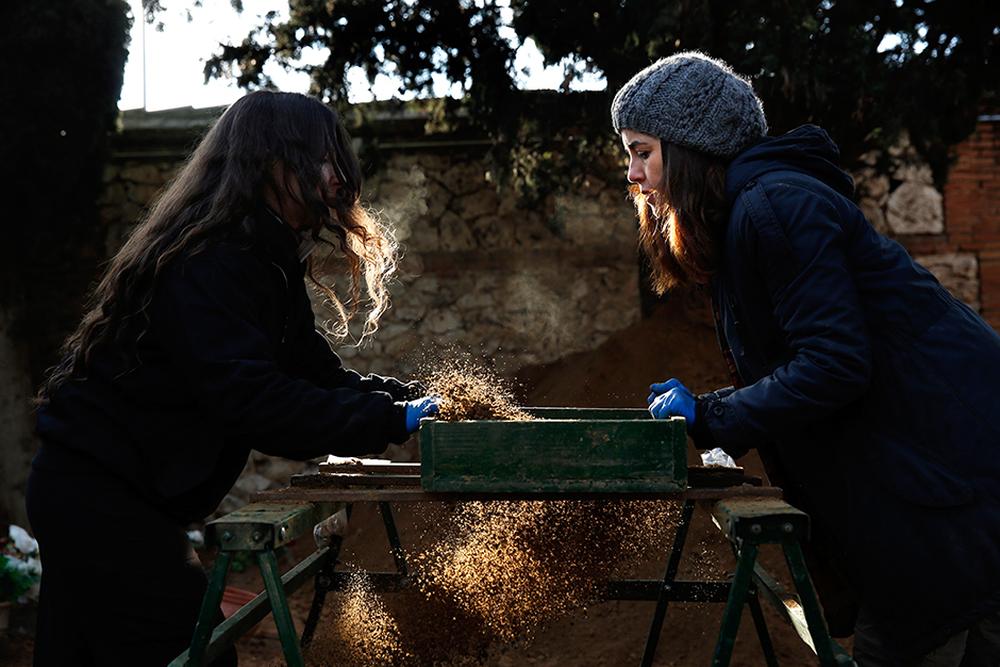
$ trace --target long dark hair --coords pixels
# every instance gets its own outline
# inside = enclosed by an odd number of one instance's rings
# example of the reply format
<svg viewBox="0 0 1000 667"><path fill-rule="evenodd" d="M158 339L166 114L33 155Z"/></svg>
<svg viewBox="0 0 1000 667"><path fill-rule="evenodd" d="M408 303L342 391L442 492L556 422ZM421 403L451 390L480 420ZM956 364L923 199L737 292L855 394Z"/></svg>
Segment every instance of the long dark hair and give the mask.
<svg viewBox="0 0 1000 667"><path fill-rule="evenodd" d="M652 200L641 193L639 186L634 184L628 189L639 214L639 245L649 259L652 287L657 295L677 287L706 284L718 267L722 231L728 211L725 190L726 163L716 157L661 140L661 154L663 158L663 182L655 188L656 193Z"/></svg>
<svg viewBox="0 0 1000 667"><path fill-rule="evenodd" d="M387 284L396 269L396 243L391 232L361 207L362 174L347 133L336 112L315 98L295 93L257 91L240 98L223 113L112 260L92 293L81 323L63 346L63 362L52 370L40 397L50 396L67 378L84 375L94 348L101 344L113 344L129 355L139 334L148 324L146 313L158 275L175 259L199 252L212 240L239 229L246 217L263 207L266 189L279 189L274 177L275 165L285 168L284 191L299 200L310 213L312 237L338 251L350 275L345 304L332 287L320 284L310 259L309 274L338 315L333 334L347 336L347 323L359 309L363 281L369 305L360 340L373 333L389 302ZM321 167L330 158L341 184L334 202L324 201L320 193ZM333 238L333 243L319 236L325 229ZM293 181L299 184L297 192L290 186Z"/></svg>

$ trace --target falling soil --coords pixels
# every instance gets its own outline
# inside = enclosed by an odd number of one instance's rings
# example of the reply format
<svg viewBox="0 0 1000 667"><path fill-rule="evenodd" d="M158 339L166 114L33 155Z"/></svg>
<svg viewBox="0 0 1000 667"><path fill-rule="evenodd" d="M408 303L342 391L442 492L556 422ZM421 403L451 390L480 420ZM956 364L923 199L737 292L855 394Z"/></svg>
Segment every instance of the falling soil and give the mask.
<svg viewBox="0 0 1000 667"><path fill-rule="evenodd" d="M331 595L306 658L310 665L480 665L492 645L530 642L536 632L572 612L582 611L603 598L608 581L644 556L665 550L679 515L681 505L668 501L603 501L507 501L459 503L451 510L445 531L431 545L410 558L413 577L409 589L383 595L374 592L364 574L354 574L347 590Z"/></svg>
<svg viewBox="0 0 1000 667"><path fill-rule="evenodd" d="M324 632L318 633L304 656L311 664L322 665L343 664L347 665L378 664L384 665L399 664L404 656L397 622L388 611L380 596L376 594L367 575L360 572L355 572L350 575L346 588L339 594L333 596L323 615L334 619L333 623L327 622L323 623Z"/></svg>
<svg viewBox="0 0 1000 667"><path fill-rule="evenodd" d="M473 501L455 505L434 542L411 559L414 589L380 598L360 575L351 579L359 582L341 593L326 622L331 631L320 634L310 653L317 664L439 664L475 664L491 644L529 641L535 632L571 612L582 610L605 597L607 583L615 573L655 550L662 552L680 516L678 502L605 500L587 501ZM518 407L507 382L479 364L463 359L449 362L428 373L425 382L430 391L442 397L440 419L450 421L475 419L526 420L532 417Z"/></svg>
<svg viewBox="0 0 1000 667"><path fill-rule="evenodd" d="M531 640L533 633L568 612L578 610L602 598L610 575L660 544L652 536L665 535L676 521L680 511L677 503L608 500L585 501L472 502L461 505L456 511L447 537L418 556L420 588L427 596L451 601L466 614L480 621L488 636L500 641Z"/></svg>
<svg viewBox="0 0 1000 667"><path fill-rule="evenodd" d="M345 667L369 665L447 665L454 667L480 664L489 640L480 630L475 619L467 617L448 602L425 597L420 591L412 587L387 595L376 594L366 574L355 572L345 590L328 596L330 600L322 612L314 639L305 652L304 659L308 665Z"/></svg>
<svg viewBox="0 0 1000 667"><path fill-rule="evenodd" d="M461 354L457 359L446 361L442 366L428 371L424 382L431 393L441 397L439 420L446 421L491 420L519 421L530 420L531 416L519 408L509 383L483 364L474 361Z"/></svg>

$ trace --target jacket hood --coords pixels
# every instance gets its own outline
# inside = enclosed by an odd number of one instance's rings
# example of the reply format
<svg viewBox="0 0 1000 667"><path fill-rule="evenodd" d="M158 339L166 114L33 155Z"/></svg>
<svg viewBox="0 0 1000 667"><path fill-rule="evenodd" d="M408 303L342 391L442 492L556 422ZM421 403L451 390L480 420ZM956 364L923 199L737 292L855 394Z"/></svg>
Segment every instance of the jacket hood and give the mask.
<svg viewBox="0 0 1000 667"><path fill-rule="evenodd" d="M735 157L727 169L726 184L727 198L732 201L748 182L770 172L782 170L790 170L805 173L823 182L845 196L852 197L854 193L853 179L838 166L840 151L824 129L813 125L803 125L783 135L776 137L766 137Z"/></svg>

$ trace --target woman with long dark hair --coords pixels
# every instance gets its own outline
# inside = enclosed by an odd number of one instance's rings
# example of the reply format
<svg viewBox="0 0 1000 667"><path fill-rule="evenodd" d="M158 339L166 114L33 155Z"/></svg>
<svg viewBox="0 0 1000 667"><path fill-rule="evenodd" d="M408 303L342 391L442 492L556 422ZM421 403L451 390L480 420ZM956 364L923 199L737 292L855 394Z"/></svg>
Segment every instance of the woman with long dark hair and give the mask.
<svg viewBox="0 0 1000 667"><path fill-rule="evenodd" d="M1000 413L1000 337L972 310L952 296L897 243L878 234L853 203L853 180L837 167L838 151L823 129L806 125L782 136L769 137L763 109L750 84L723 62L691 52L670 56L643 70L617 92L612 108L613 123L629 155L628 180L640 217L640 244L651 261L654 288L661 293L676 286L697 285L711 291L718 337L734 381L731 387L696 396L676 378L652 385L648 406L654 417L684 416L696 447L721 448L736 458L756 447L773 482L783 487L788 500L812 515L814 563L824 567L822 598L835 637L855 633L855 658L861 667L897 665L1000 665L1000 431L994 417Z"/></svg>
<svg viewBox="0 0 1000 667"><path fill-rule="evenodd" d="M329 454L360 455L382 452L389 443L405 442L422 418L436 412L436 399L424 397L421 385L347 370L316 326L304 275L336 311L333 334L343 339L353 314L366 309L360 339L372 335L389 302L387 284L396 269L396 245L391 233L360 206L362 175L347 134L336 113L313 97L261 90L244 96L225 111L108 266L76 331L66 340L64 361L52 372L41 393L37 430L44 444L33 462L27 497L29 515L44 561L35 656L38 665L164 665L188 645L207 581L183 529L212 512L239 476L251 450L302 460ZM348 283L340 290L314 278L322 248Z"/></svg>

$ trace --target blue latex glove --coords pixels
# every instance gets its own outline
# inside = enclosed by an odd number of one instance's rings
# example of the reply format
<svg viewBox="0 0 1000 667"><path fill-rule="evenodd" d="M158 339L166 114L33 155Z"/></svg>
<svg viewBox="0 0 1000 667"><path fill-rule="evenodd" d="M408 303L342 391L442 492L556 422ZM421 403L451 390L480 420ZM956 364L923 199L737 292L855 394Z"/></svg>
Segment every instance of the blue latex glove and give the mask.
<svg viewBox="0 0 1000 667"><path fill-rule="evenodd" d="M435 396L427 396L420 398L405 402L406 426L408 433L415 433L419 428L421 418L437 415L439 411L440 398Z"/></svg>
<svg viewBox="0 0 1000 667"><path fill-rule="evenodd" d="M654 383L650 385L650 393L647 398L647 405L651 405L657 397L674 388L682 388L685 392L690 393L678 379L672 378L662 383Z"/></svg>
<svg viewBox="0 0 1000 667"><path fill-rule="evenodd" d="M678 379L671 379L663 383L655 383L650 386L651 392L647 399L649 410L653 417L657 419L664 419L674 416L680 416L685 418L689 430L695 423L695 397Z"/></svg>

